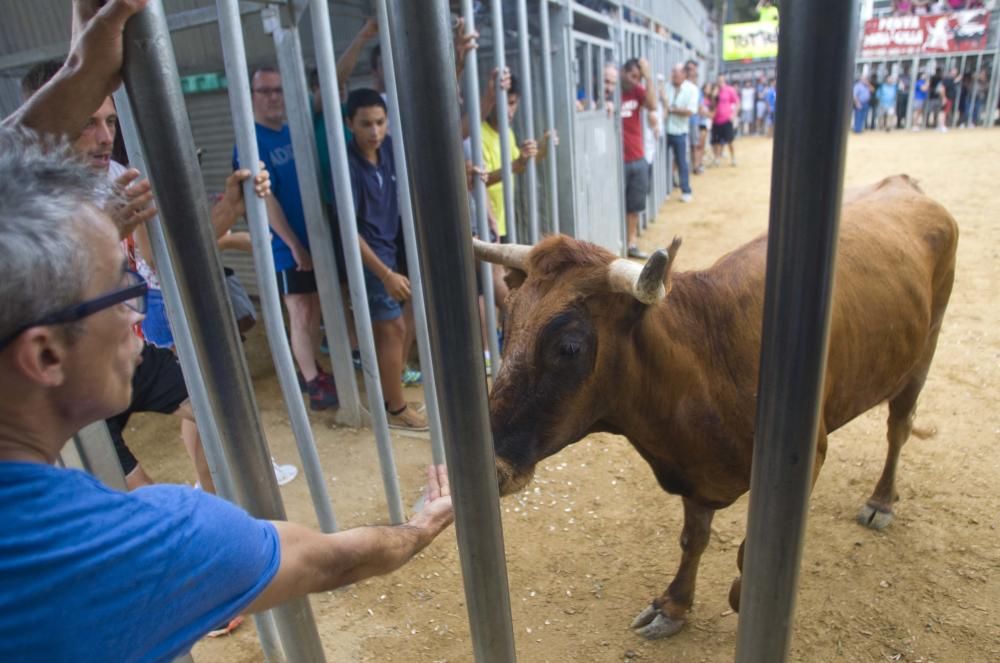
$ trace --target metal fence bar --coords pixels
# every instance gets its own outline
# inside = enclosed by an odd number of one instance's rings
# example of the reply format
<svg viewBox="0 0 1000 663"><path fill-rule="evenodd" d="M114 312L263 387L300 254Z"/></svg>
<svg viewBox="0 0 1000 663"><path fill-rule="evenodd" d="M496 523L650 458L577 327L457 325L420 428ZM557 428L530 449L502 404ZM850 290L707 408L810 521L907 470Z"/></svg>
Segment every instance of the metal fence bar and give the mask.
<svg viewBox="0 0 1000 663"><path fill-rule="evenodd" d="M299 32L290 19L293 8L270 7L261 12L266 31L272 34L283 84L287 115L292 141L297 177L301 194L320 304L330 352L330 358L340 404L336 416L338 423L358 428L369 423L362 405L356 379L349 341L347 321L335 258L333 233L320 192L318 158L310 97L306 81Z"/></svg>
<svg viewBox="0 0 1000 663"><path fill-rule="evenodd" d="M799 112L779 114L775 130L770 220L756 427L736 656L738 663L774 663L786 660L791 638L799 565L805 532L808 497L812 487L823 378L825 372L842 184L846 153L848 115L843 90L848 89L854 68L858 13L856 2L830 3L789 3L783 8L778 57L779 109L807 98ZM816 80L830 83L816 86Z"/></svg>
<svg viewBox="0 0 1000 663"><path fill-rule="evenodd" d="M436 387L436 374L432 361L422 276L414 224L403 134L401 130L397 129L392 142L397 179L398 196L411 290L417 338L431 441L433 463L442 464L446 462ZM390 34L385 0L375 0L386 89L389 99L388 107L390 127L403 127L399 111L398 98L393 62L394 54Z"/></svg>
<svg viewBox="0 0 1000 663"><path fill-rule="evenodd" d="M155 0L129 21L125 28L123 76L128 94L135 107L138 132L144 149L157 157L148 164L151 180L160 183L160 212L170 253L178 257L176 273L181 299L195 324L190 329L200 365L205 368L205 384L227 456L233 460L233 485L241 504L257 518L283 519L285 515L251 385L250 377L230 305L208 213L207 198L199 170L171 41L160 0ZM290 660L323 661L323 652L307 597L291 601L273 611ZM226 3L242 47L238 8L234 0ZM254 195L252 182L244 187L248 208L261 201ZM243 100L249 113L249 89L244 90ZM250 160L251 171L257 171L255 158Z"/></svg>
<svg viewBox="0 0 1000 663"><path fill-rule="evenodd" d="M341 103L335 65L334 47L327 0L310 0L310 12L324 112L324 121L333 176L334 189L351 299L354 304L354 317L362 363L362 367L390 520L397 525L405 520L380 380L370 313L368 306L357 224L352 192L345 140L340 112Z"/></svg>
<svg viewBox="0 0 1000 663"><path fill-rule="evenodd" d="M337 526L325 480L319 462L308 414L301 394L285 327L271 246L271 236L265 203L252 192L252 183L244 183L248 226L252 237L254 263L267 338L280 388L286 404L290 424L303 466L320 529L328 533L337 531ZM229 4L230 0L218 0L219 20L229 93L238 153L242 166L257 173L258 153L244 46L238 12L231 15L222 4ZM239 41L233 34L239 30ZM246 143L252 142L252 152Z"/></svg>
<svg viewBox="0 0 1000 663"><path fill-rule="evenodd" d="M528 18L527 0L517 0L518 55L521 83L521 98L520 103L524 129L527 138L541 141L542 137L536 135L535 129L534 106L531 65L530 38ZM525 183L527 187L528 227L531 244L537 243L540 236L538 204L538 182L536 158L527 161Z"/></svg>
<svg viewBox="0 0 1000 663"><path fill-rule="evenodd" d="M463 90L466 110L469 120L469 138L473 165L483 166L483 156L481 126L481 113L478 68L478 50L472 50L466 56L467 60L463 75ZM483 303L487 332L487 344L491 356L490 369L491 376L496 380L501 364L500 350L497 335L496 305L492 265L483 261L479 266ZM490 233L488 218L486 185L480 178L474 178L473 191L476 209L477 234L485 241L489 241ZM467 30L475 30L475 18L472 0L462 0L462 11L465 24Z"/></svg>
<svg viewBox="0 0 1000 663"><path fill-rule="evenodd" d="M539 14L542 54L541 58L544 114L547 129L554 130L556 126L554 93L553 88L552 53L549 0L539 0ZM559 232L558 169L556 147L552 145L546 160L546 171L548 191L549 213L549 232L554 233Z"/></svg>
<svg viewBox="0 0 1000 663"><path fill-rule="evenodd" d="M507 91L501 87L500 75L496 81L496 114L500 141L502 184L504 196L504 213L506 228L506 236L509 242L518 243L516 209L514 198L514 182L512 168L512 154L509 138L510 132L507 114ZM495 66L501 71L506 67L505 42L502 5L501 0L491 0L492 35Z"/></svg>
<svg viewBox="0 0 1000 663"><path fill-rule="evenodd" d="M174 338L177 354L188 391L208 465L216 488L216 494L235 503L235 495L228 463L215 420L209 404L209 398L191 335L191 331L180 295L161 222L158 216L149 220L146 224L156 269ZM145 175L148 171L130 101L125 90L121 88L114 95L119 129L122 135L129 158L129 165Z"/></svg>
<svg viewBox="0 0 1000 663"><path fill-rule="evenodd" d="M391 16L392 41L401 55L395 61L400 107L408 122L404 126L415 217L425 281L435 369L449 379L438 383L444 434L456 514L457 533L475 661L482 663L513 662L515 654L494 457L483 368L468 203L461 139L457 91L453 78L454 62L450 39L449 8L447 0L415 3L410 0L393 0Z"/></svg>

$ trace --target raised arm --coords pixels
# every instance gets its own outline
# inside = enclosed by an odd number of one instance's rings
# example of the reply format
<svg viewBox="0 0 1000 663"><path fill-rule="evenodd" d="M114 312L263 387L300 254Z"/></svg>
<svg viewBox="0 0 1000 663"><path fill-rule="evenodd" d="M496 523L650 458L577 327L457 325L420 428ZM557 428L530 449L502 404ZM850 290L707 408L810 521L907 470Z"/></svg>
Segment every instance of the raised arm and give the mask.
<svg viewBox="0 0 1000 663"><path fill-rule="evenodd" d="M74 25L79 27L66 62L51 80L2 123L7 126L24 126L44 134L77 136L93 113L121 83L120 72L122 64L122 31L127 20L147 5L147 0L112 0L102 7L100 0L74 0Z"/></svg>
<svg viewBox="0 0 1000 663"><path fill-rule="evenodd" d="M262 611L283 603L292 598L321 591L328 591L374 576L389 573L399 568L424 548L453 521L453 511L445 466L428 467L428 484L425 495L425 507L405 524L398 526L362 527L331 534L323 534L293 523L275 522L280 541L281 561L276 575L264 591L249 607L250 612Z"/></svg>
<svg viewBox="0 0 1000 663"><path fill-rule="evenodd" d="M362 28L343 53L336 63L336 68L337 78L340 83L345 84L352 74L357 65L357 61L361 52L368 41L378 34L378 24L376 19L372 18L368 18Z"/></svg>

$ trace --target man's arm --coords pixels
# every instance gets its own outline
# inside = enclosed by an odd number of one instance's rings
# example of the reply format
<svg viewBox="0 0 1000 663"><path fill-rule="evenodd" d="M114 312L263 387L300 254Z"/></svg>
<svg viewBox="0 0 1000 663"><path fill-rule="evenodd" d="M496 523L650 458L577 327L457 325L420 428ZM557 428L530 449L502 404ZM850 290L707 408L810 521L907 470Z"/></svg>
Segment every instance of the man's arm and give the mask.
<svg viewBox="0 0 1000 663"><path fill-rule="evenodd" d="M266 200L269 224L272 229L289 247L299 271L311 271L313 267L310 255L288 223L287 219L280 205L273 196L269 196Z"/></svg>
<svg viewBox="0 0 1000 663"><path fill-rule="evenodd" d="M649 110L657 110L655 83L652 77L649 62L644 58L640 58L639 63L640 71L645 83L645 98L642 104Z"/></svg>
<svg viewBox="0 0 1000 663"><path fill-rule="evenodd" d="M74 24L82 28L75 38L69 55L65 63L55 76L24 104L4 120L4 126L24 126L44 134L77 136L96 109L121 84L120 73L122 62L122 31L127 20L145 7L148 0L112 0L102 7L100 0L74 0Z"/></svg>
<svg viewBox="0 0 1000 663"><path fill-rule="evenodd" d="M336 63L336 72L338 81L343 85L349 79L356 67L359 56L364 47L369 40L378 34L378 24L376 19L372 18L368 18L362 28L341 56Z"/></svg>
<svg viewBox="0 0 1000 663"><path fill-rule="evenodd" d="M222 197L211 210L211 220L216 240L221 239L241 217L245 216L246 209L242 191L242 182L250 177L251 173L248 169L238 169L226 178L224 193ZM263 163L260 161L260 171L254 179L254 187L256 195L261 198L266 198L270 196L270 176Z"/></svg>
<svg viewBox="0 0 1000 663"><path fill-rule="evenodd" d="M261 594L249 605L248 612L263 611L299 596L321 591L329 591L374 576L389 573L399 568L424 548L453 521L453 512L445 465L428 467L428 484L425 494L425 507L403 526L363 527L330 534L321 534L303 526L286 522L275 522L281 551L281 562L276 575Z"/></svg>

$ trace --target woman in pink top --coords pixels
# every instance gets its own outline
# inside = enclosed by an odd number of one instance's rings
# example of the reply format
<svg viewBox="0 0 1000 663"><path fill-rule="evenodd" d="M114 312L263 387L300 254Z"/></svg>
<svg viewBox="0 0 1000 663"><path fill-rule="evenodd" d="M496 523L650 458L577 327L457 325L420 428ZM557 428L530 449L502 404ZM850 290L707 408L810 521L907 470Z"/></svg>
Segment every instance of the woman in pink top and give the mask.
<svg viewBox="0 0 1000 663"><path fill-rule="evenodd" d="M711 133L711 143L716 163L722 157L723 146L728 146L732 166L736 165L734 146L734 132L732 119L740 102L739 96L734 88L728 85L724 76L720 75L718 79L718 89Z"/></svg>

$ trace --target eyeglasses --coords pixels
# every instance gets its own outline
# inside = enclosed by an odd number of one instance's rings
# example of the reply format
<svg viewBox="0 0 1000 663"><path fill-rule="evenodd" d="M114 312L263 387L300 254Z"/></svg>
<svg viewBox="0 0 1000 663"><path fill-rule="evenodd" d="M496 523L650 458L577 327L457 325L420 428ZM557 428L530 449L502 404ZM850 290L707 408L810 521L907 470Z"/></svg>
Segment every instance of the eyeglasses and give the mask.
<svg viewBox="0 0 1000 663"><path fill-rule="evenodd" d="M283 87L262 87L252 90L252 91L265 97L275 95L279 96L283 95Z"/></svg>
<svg viewBox="0 0 1000 663"><path fill-rule="evenodd" d="M145 314L147 307L148 284L136 271L124 270L121 287L100 296L49 314L37 320L21 326L17 330L0 341L0 351L4 348L22 333L33 327L72 323L121 303L139 314Z"/></svg>

